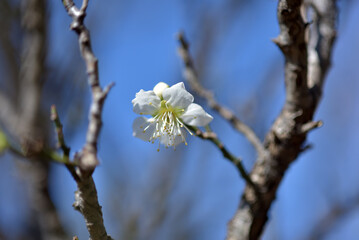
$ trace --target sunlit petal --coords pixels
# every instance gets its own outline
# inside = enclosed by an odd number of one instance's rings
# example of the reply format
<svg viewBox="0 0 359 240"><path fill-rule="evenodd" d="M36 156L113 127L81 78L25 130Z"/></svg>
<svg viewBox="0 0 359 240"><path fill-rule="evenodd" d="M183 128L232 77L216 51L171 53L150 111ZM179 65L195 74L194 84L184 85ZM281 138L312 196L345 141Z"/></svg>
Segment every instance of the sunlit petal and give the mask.
<svg viewBox="0 0 359 240"><path fill-rule="evenodd" d="M192 126L204 126L210 123L213 119L213 117L204 111L204 110L200 105L193 103L191 104L190 104L181 117L181 118L184 122L185 123Z"/></svg>
<svg viewBox="0 0 359 240"><path fill-rule="evenodd" d="M183 108L183 109L187 107L193 102L194 98L186 89L185 89L183 81L174 85L169 88L164 89L162 93L163 99L165 100L173 107L179 108Z"/></svg>
<svg viewBox="0 0 359 240"><path fill-rule="evenodd" d="M138 114L143 115L153 115L160 106L161 99L152 91L148 91L140 90L137 94L136 92L136 96L132 101L133 107L133 111Z"/></svg>

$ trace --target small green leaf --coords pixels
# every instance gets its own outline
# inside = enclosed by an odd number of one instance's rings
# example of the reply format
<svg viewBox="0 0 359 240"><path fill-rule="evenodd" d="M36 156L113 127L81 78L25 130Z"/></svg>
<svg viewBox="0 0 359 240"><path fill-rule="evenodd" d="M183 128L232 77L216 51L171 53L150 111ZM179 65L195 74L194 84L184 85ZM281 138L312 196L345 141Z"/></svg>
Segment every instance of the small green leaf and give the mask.
<svg viewBox="0 0 359 240"><path fill-rule="evenodd" d="M5 151L8 147L9 145L5 134L1 131L0 132L0 154Z"/></svg>

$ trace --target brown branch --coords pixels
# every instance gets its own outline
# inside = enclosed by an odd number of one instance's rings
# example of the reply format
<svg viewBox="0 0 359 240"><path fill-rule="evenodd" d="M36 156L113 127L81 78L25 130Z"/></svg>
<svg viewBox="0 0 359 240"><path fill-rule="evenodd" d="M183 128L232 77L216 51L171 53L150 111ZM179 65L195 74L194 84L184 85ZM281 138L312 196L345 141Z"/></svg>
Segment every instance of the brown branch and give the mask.
<svg viewBox="0 0 359 240"><path fill-rule="evenodd" d="M302 4L302 0L279 0L277 12L280 29L280 34L274 41L282 51L285 57L285 71L286 101L280 114L275 121L267 135L265 141L265 147L269 154L263 157L259 157L251 173L251 178L258 187L261 193L263 201L259 201L251 188L247 186L243 194L239 208L235 215L229 224L227 240L248 239L258 239L262 232L265 224L268 218L267 214L270 207L275 198L278 187L285 173L289 166L298 156L302 152L308 131L319 125L318 123L313 124L313 116L320 100L322 84L328 68L326 64L321 65L316 70L321 73L314 76L308 74L308 66L307 43L305 37L308 25L304 22L300 12L300 8ZM330 54L332 50L332 44L323 44L326 42L334 42L335 35L331 35L330 41L320 38L323 42L318 44L325 47L316 50L318 55L324 57L323 62L330 62ZM332 3L323 15L336 16L335 0L327 0ZM335 32L335 17L331 23L327 25L331 30L328 32ZM323 35L319 30L316 34ZM319 25L327 23L319 23Z"/></svg>
<svg viewBox="0 0 359 240"><path fill-rule="evenodd" d="M87 228L91 239L96 240L108 240L113 239L107 233L103 221L102 211L98 201L97 192L93 179L91 175L99 162L97 156L97 143L102 124L102 111L105 99L113 83L104 89L102 89L99 82L98 65L98 61L93 52L91 46L90 34L84 23L84 19L86 15L86 11L88 4L88 0L83 0L81 8L77 8L72 0L63 0L62 2L68 14L72 19L71 27L78 35L80 51L85 62L88 76L88 83L91 88L92 96L92 102L90 108L89 121L85 145L80 153L76 154L75 161L78 165L76 172L78 179L76 180L78 189L75 194L75 199L74 208L82 213L85 219Z"/></svg>
<svg viewBox="0 0 359 240"><path fill-rule="evenodd" d="M99 84L98 61L93 52L91 45L90 34L84 23L88 1L83 1L81 9L78 9L74 4L72 0L64 0L63 4L69 16L72 17L72 22L70 28L75 31L78 35L80 51L85 62L88 76L88 83L91 88L92 96L92 102L90 108L89 123L86 138L86 143L83 149L80 160L80 167L91 172L97 166L99 162L97 158L97 142L102 125L102 121L101 118L104 101L110 89L113 85L113 83L111 84L103 90Z"/></svg>
<svg viewBox="0 0 359 240"><path fill-rule="evenodd" d="M265 155L265 150L260 140L251 128L244 123L231 111L225 107L219 104L215 99L212 92L208 91L202 86L198 80L198 76L191 56L189 52L189 44L185 38L183 33L179 33L178 38L180 45L179 50L179 54L182 58L185 64L184 76L190 85L193 90L200 96L206 100L208 105L227 121L232 124L235 129L243 134L254 147L260 156Z"/></svg>
<svg viewBox="0 0 359 240"><path fill-rule="evenodd" d="M46 14L46 1L42 0L26 0L21 5L21 23L23 35L21 50L21 57L19 73L15 75L19 78L11 80L18 100L13 102L11 109L17 119L12 122L7 121L6 127L17 140L20 140L29 160L28 162L18 162L17 166L20 172L19 174L24 180L28 187L29 205L32 209L32 214L27 221L31 224L36 223L42 239L65 239L67 236L62 226L55 206L53 203L49 193L49 163L41 156L31 154L42 149L46 138L46 128L42 123L41 99L45 68L45 61L47 37L46 25L47 21ZM8 109L8 113L12 116L10 109Z"/></svg>
<svg viewBox="0 0 359 240"><path fill-rule="evenodd" d="M257 188L251 179L244 167L240 158L236 157L231 153L230 153L220 140L218 139L217 135L213 132L203 132L199 129L195 127L187 125L186 125L189 129L193 131L196 135L202 139L210 141L217 146L220 151L222 152L223 156L235 165L240 173L242 177L246 182L249 185L255 190L257 194L259 194L257 190Z"/></svg>
<svg viewBox="0 0 359 240"><path fill-rule="evenodd" d="M55 128L56 133L58 141L58 146L62 149L63 153L63 159L62 163L64 163L67 168L76 182L78 182L81 180L76 172L76 166L77 165L72 162L70 162L70 148L66 145L63 132L63 126L58 115L57 110L55 105L51 105L51 120L54 122Z"/></svg>
<svg viewBox="0 0 359 240"><path fill-rule="evenodd" d="M64 154L65 158L69 159L70 153L70 148L66 145L63 132L63 126L58 115L57 110L55 105L52 105L51 108L51 120L54 122L55 126L56 133L58 140L58 145L62 150Z"/></svg>

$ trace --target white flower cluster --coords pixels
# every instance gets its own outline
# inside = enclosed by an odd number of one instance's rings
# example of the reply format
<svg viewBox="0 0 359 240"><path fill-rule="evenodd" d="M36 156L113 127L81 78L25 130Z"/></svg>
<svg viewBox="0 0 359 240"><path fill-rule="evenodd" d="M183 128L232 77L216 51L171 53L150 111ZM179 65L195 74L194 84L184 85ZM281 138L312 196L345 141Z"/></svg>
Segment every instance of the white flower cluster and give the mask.
<svg viewBox="0 0 359 240"><path fill-rule="evenodd" d="M166 83L160 82L155 86L153 90L148 91L140 90L132 101L134 112L141 115L151 115L151 118L141 117L136 118L133 123L133 135L143 140L154 143L158 138L160 143L164 144L166 148L170 146L174 147L180 143L188 144L185 139L186 135L185 129L192 135L191 131L185 125L196 126L204 126L208 124L212 121L213 117L204 111L200 105L193 103L194 97L188 92L186 90L183 82L178 83L170 87Z"/></svg>

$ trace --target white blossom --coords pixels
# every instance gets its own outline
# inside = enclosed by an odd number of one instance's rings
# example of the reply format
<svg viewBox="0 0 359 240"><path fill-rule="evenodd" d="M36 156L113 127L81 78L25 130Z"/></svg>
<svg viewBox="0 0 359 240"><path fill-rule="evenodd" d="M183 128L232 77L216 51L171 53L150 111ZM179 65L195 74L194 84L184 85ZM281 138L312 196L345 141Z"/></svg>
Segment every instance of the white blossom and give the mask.
<svg viewBox="0 0 359 240"><path fill-rule="evenodd" d="M160 82L155 86L153 90L148 91L140 90L132 101L134 112L141 115L150 115L152 118L140 117L136 118L133 123L133 135L143 140L154 143L158 138L160 143L164 144L166 148L170 146L174 147L180 143L184 143L187 145L186 138L186 131L192 135L191 131L185 126L187 125L199 127L207 125L212 121L213 117L204 111L204 110L200 105L193 103L194 97L188 92L186 90L183 82L178 83L170 87L166 83Z"/></svg>

